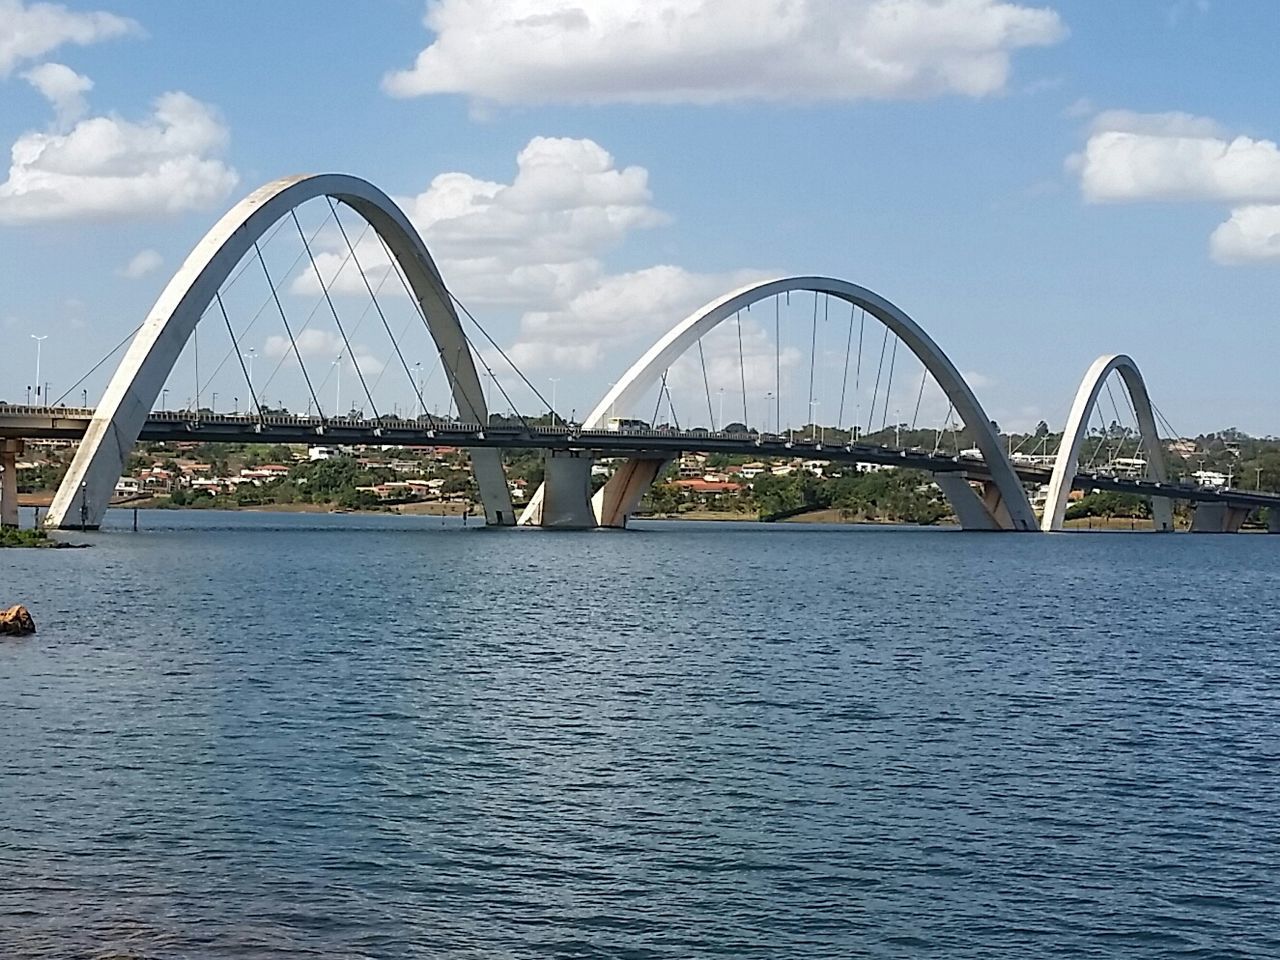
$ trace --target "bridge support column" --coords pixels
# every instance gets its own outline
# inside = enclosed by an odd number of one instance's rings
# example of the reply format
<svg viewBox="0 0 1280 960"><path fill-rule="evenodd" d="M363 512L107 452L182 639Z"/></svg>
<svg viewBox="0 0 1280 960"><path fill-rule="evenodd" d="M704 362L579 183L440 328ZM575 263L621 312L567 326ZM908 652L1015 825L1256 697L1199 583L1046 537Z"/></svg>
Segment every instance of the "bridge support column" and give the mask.
<svg viewBox="0 0 1280 960"><path fill-rule="evenodd" d="M598 525L604 527L625 528L628 518L638 507L645 494L671 461L671 457L643 458L636 457L628 459L595 495L592 501L592 506Z"/></svg>
<svg viewBox="0 0 1280 960"><path fill-rule="evenodd" d="M591 468L595 458L588 453L577 451L549 451L545 461L544 492L537 523L544 528L557 529L594 529L597 524L590 500L590 488Z"/></svg>
<svg viewBox="0 0 1280 960"><path fill-rule="evenodd" d="M980 495L962 473L939 473L934 475L934 480L949 501L962 529L974 531L1001 531L1014 529L1008 511L998 490L993 483L985 482Z"/></svg>
<svg viewBox="0 0 1280 960"><path fill-rule="evenodd" d="M1154 532L1174 532L1173 509L1173 504L1170 499L1162 497L1151 497L1150 502L1153 526Z"/></svg>
<svg viewBox="0 0 1280 960"><path fill-rule="evenodd" d="M473 474L485 514L487 526L513 526L516 522L516 515L511 503L510 492L506 485L505 473L502 464L502 452L496 448L469 448L468 453L471 460Z"/></svg>
<svg viewBox="0 0 1280 960"><path fill-rule="evenodd" d="M1280 508L1273 507L1268 509L1268 533L1280 533Z"/></svg>
<svg viewBox="0 0 1280 960"><path fill-rule="evenodd" d="M10 438L0 441L0 465L3 469L3 475L0 479L0 527L17 527L19 523L17 476L17 457L23 452L23 440Z"/></svg>
<svg viewBox="0 0 1280 960"><path fill-rule="evenodd" d="M1195 505L1191 527L1191 533L1237 533L1250 513L1250 509L1225 502L1200 502Z"/></svg>

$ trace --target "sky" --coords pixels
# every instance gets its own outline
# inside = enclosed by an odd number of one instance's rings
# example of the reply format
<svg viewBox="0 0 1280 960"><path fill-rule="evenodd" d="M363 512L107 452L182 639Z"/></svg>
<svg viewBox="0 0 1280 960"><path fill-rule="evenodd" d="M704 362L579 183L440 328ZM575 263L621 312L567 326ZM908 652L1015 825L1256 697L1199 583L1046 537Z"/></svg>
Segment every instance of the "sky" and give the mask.
<svg viewBox="0 0 1280 960"><path fill-rule="evenodd" d="M1055 0L367 0L272 0L106 0L56 4L0 0L0 139L11 147L0 200L0 399L21 403L35 378L36 349L54 400L136 328L199 238L240 198L267 181L302 172L346 172L372 181L400 204L423 235L447 284L543 395L556 390L560 409L586 411L656 338L701 304L752 279L789 274L827 274L871 288L910 313L963 371L991 416L1006 428L1062 424L1082 374L1098 354L1128 352L1142 369L1154 400L1179 434L1236 427L1256 435L1279 434L1276 311L1280 293L1280 106L1272 81L1280 21L1273 0ZM334 283L344 247L325 210L303 218L340 309L359 310L354 274ZM240 342L266 365L288 354L287 341L263 323ZM287 286L286 311L312 312L321 282L298 275ZM322 366L343 352L333 335L311 329L303 351ZM350 348L370 375L388 365L371 343ZM773 355L760 318L744 324L749 348ZM300 409L301 380L280 382L281 401ZM79 386L93 403L114 361ZM350 394L357 371L340 359L332 372ZM765 388L744 378L742 403ZM786 354L797 377L806 361Z"/></svg>

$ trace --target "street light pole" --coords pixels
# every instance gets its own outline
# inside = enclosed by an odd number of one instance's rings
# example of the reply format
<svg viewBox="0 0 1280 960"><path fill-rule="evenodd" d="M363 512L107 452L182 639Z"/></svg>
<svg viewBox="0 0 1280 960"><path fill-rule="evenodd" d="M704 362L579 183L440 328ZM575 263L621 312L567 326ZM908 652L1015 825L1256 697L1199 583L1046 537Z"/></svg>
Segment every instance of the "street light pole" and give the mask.
<svg viewBox="0 0 1280 960"><path fill-rule="evenodd" d="M32 339L37 342L37 353L35 367L35 382L37 399L41 399L41 358L43 341L47 339L49 335L30 335ZM47 396L42 399L47 404Z"/></svg>
<svg viewBox="0 0 1280 960"><path fill-rule="evenodd" d="M242 355L247 362L247 379L251 397L254 395L253 382L253 364L256 353L255 349L250 347L247 354Z"/></svg>
<svg viewBox="0 0 1280 960"><path fill-rule="evenodd" d="M560 378L552 377L554 378L548 378L552 388L551 411L551 426L557 426L558 416L556 412L557 400L557 389Z"/></svg>
<svg viewBox="0 0 1280 960"><path fill-rule="evenodd" d="M335 407L334 417L341 416L341 408L340 397L341 385L342 355L341 352L332 364L336 368Z"/></svg>
<svg viewBox="0 0 1280 960"><path fill-rule="evenodd" d="M416 390L418 402L417 406L419 418L425 414L425 401L422 395L422 362L419 361L414 364L416 375Z"/></svg>

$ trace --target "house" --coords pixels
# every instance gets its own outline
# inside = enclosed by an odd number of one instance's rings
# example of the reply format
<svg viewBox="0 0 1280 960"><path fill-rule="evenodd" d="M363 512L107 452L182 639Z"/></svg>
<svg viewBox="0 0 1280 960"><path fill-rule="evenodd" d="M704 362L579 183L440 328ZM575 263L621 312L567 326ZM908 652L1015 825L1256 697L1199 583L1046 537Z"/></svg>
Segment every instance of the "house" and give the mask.
<svg viewBox="0 0 1280 960"><path fill-rule="evenodd" d="M744 485L733 481L711 481L703 479L685 479L674 481L674 485L678 488L689 493L718 496L730 493L737 493L744 489Z"/></svg>
<svg viewBox="0 0 1280 960"><path fill-rule="evenodd" d="M123 496L131 496L139 494L141 489L141 481L135 477L121 477L117 482L115 488L116 495Z"/></svg>

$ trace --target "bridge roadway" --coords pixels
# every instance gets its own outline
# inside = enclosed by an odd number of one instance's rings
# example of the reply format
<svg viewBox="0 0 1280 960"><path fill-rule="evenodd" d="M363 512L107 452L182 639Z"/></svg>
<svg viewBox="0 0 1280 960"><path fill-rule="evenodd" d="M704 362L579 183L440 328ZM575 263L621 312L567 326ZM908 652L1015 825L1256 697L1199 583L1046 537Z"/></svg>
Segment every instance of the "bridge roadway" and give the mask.
<svg viewBox="0 0 1280 960"><path fill-rule="evenodd" d="M676 456L688 450L765 458L808 458L838 462L901 466L934 473L954 473L979 482L991 476L983 460L862 444L836 445L779 436L704 431L585 430L564 426L528 426L518 421L485 427L433 418L415 420L385 417L376 420L269 414L193 414L187 411L151 412L139 440L247 443L290 443L340 446L363 445L486 447L592 452L604 456ZM1191 484L1118 477L1080 471L1073 479L1072 487L1250 508L1280 508L1280 495L1257 491L1202 488ZM74 440L83 438L94 412L92 408L47 408L0 404L0 438ZM1047 484L1052 471L1043 467L1013 466L1024 483Z"/></svg>

